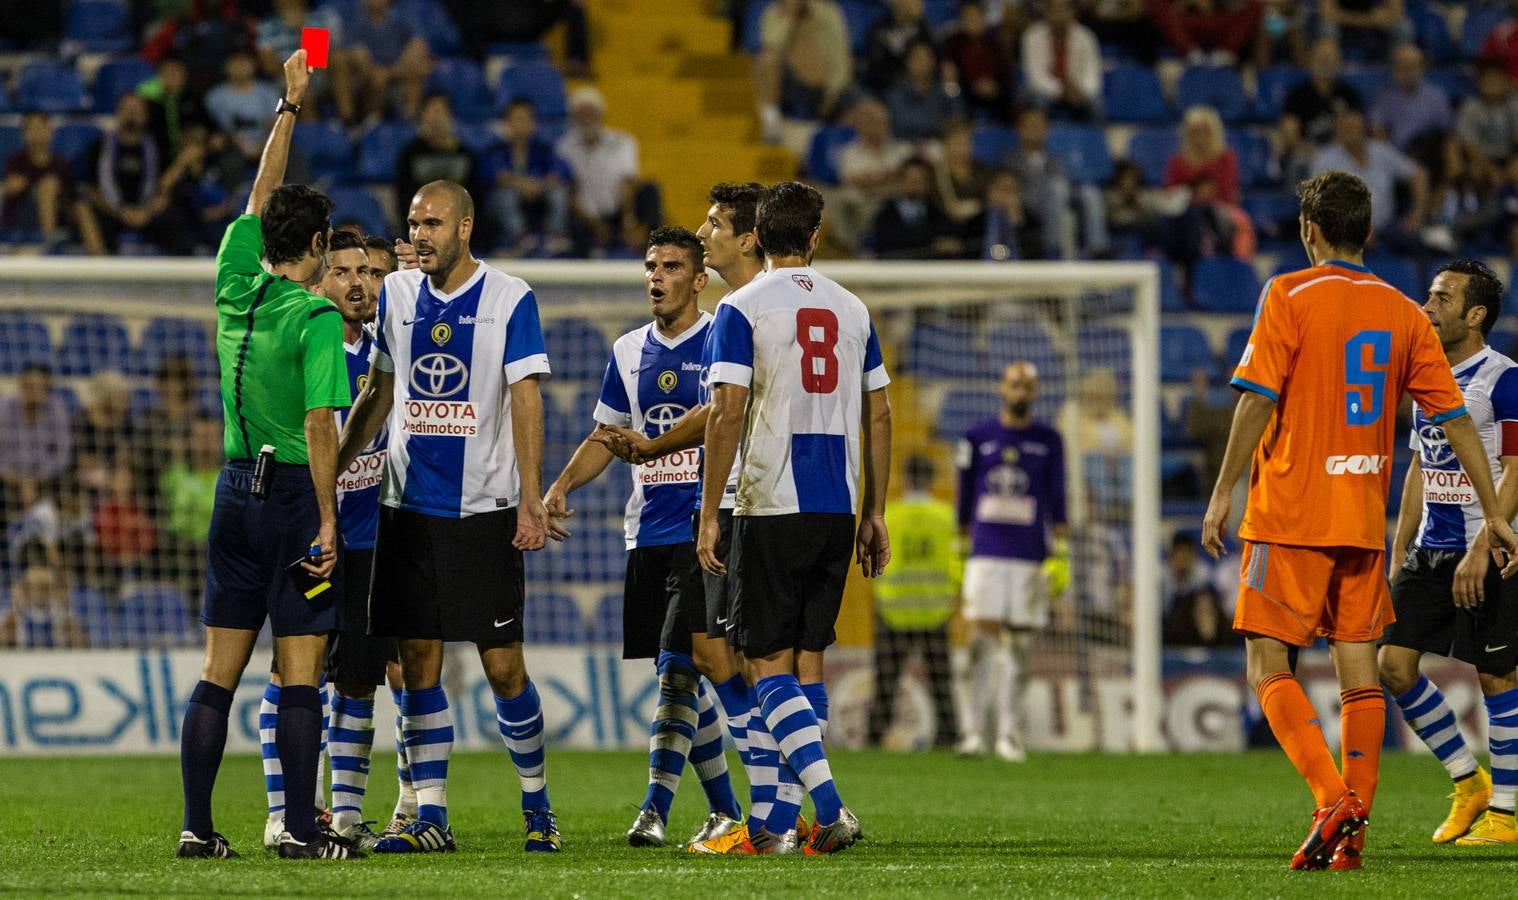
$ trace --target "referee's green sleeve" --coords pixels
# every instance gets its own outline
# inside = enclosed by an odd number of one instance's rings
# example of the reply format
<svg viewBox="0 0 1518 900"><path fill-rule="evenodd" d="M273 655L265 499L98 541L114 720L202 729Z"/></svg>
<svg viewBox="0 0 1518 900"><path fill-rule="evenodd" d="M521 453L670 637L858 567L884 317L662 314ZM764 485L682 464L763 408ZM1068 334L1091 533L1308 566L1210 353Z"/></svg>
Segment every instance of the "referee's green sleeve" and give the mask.
<svg viewBox="0 0 1518 900"><path fill-rule="evenodd" d="M302 350L306 411L321 408L344 408L352 406L343 341L342 318L335 306L329 301L323 300L319 305L315 305L302 332Z"/></svg>
<svg viewBox="0 0 1518 900"><path fill-rule="evenodd" d="M225 231L217 256L217 273L216 278L217 296L221 298L224 286L229 279L236 276L257 276L265 273L261 263L263 248L260 217L250 214L245 214L235 219Z"/></svg>

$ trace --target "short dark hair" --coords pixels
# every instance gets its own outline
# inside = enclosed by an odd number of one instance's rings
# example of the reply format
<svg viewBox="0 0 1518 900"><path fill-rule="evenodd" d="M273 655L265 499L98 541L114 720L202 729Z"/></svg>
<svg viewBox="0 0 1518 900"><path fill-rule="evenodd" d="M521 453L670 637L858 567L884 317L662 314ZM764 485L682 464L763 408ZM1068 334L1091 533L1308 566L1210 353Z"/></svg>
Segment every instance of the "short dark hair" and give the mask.
<svg viewBox="0 0 1518 900"><path fill-rule="evenodd" d="M919 454L915 454L908 457L904 464L904 472L908 487L922 489L930 488L935 478L936 470L933 461L929 457Z"/></svg>
<svg viewBox="0 0 1518 900"><path fill-rule="evenodd" d="M816 189L802 183L793 181L782 181L769 188L759 202L756 214L756 228L760 244L769 256L801 256L807 253L811 236L820 227L824 205L823 197Z"/></svg>
<svg viewBox="0 0 1518 900"><path fill-rule="evenodd" d="M364 238L364 245L369 251L386 254L387 266L387 273L395 271L397 264L394 247L387 238L376 235L370 235ZM373 265L374 261L371 256L371 269L380 267Z"/></svg>
<svg viewBox="0 0 1518 900"><path fill-rule="evenodd" d="M1490 267L1480 260L1468 258L1459 258L1444 263L1435 274L1450 272L1469 276L1464 290L1462 316L1475 307L1485 307L1486 315L1480 326L1483 337L1490 335L1500 314L1504 287L1502 281Z"/></svg>
<svg viewBox="0 0 1518 900"><path fill-rule="evenodd" d="M663 226L653 230L649 236L645 251L662 246L675 246L684 249L692 262L693 271L699 273L704 271L703 247L699 238L688 229L678 226Z"/></svg>
<svg viewBox="0 0 1518 900"><path fill-rule="evenodd" d="M1319 227L1325 240L1331 247L1359 252L1369 240L1371 229L1372 199L1364 182L1355 175L1341 171L1328 171L1301 182L1297 185L1297 194L1303 218Z"/></svg>
<svg viewBox="0 0 1518 900"><path fill-rule="evenodd" d="M741 234L755 230L758 204L766 192L765 186L757 182L738 183L734 182L723 182L713 186L708 192L708 203L727 208L734 233Z"/></svg>
<svg viewBox="0 0 1518 900"><path fill-rule="evenodd" d="M445 104L451 114L453 110L453 105L451 96L447 92L441 91L431 91L426 93L418 107L418 111L435 102L441 102Z"/></svg>
<svg viewBox="0 0 1518 900"><path fill-rule="evenodd" d="M536 104L530 99L524 96L517 96L509 101L505 106L504 113L508 115L517 108L524 106L536 116L537 110Z"/></svg>
<svg viewBox="0 0 1518 900"><path fill-rule="evenodd" d="M345 228L333 230L329 244L329 252L357 249L366 249L365 242L362 234L354 230Z"/></svg>
<svg viewBox="0 0 1518 900"><path fill-rule="evenodd" d="M262 212L261 227L266 259L272 265L300 261L309 250L311 235L320 234L324 242L330 229L333 204L325 195L305 185L292 184L279 186L271 194Z"/></svg>

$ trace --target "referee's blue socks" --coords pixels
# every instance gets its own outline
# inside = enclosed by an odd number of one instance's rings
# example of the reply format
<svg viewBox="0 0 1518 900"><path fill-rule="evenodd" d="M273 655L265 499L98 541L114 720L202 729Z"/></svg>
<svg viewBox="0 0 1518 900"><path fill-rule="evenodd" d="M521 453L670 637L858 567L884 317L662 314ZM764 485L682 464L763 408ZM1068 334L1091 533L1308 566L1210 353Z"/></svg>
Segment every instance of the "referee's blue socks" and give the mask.
<svg viewBox="0 0 1518 900"><path fill-rule="evenodd" d="M837 820L842 803L831 775L830 767L823 748L821 729L816 715L794 675L776 675L759 680L756 689L765 720L778 745L784 749L784 756L812 798L819 824L829 825Z"/></svg>
<svg viewBox="0 0 1518 900"><path fill-rule="evenodd" d="M690 656L678 652L661 651L657 660L659 699L650 728L649 757L649 784L641 809L653 809L662 821L667 822L671 805L696 734L698 721L696 688L700 677Z"/></svg>
<svg viewBox="0 0 1518 900"><path fill-rule="evenodd" d="M417 818L446 829L448 825L446 791L449 759L454 739L454 731L446 695L442 686L438 685L428 689L402 691L401 708L406 754L410 769L411 780L417 795Z"/></svg>
<svg viewBox="0 0 1518 900"><path fill-rule="evenodd" d="M522 693L513 698L495 697L499 731L518 772L522 793L522 808L526 811L546 810L550 808L545 776L544 727L540 698L530 679ZM415 765L413 761L413 777L415 777Z"/></svg>
<svg viewBox="0 0 1518 900"><path fill-rule="evenodd" d="M211 796L225 747L232 693L226 689L202 680L196 686L186 707L181 730L181 770L185 804L183 829L202 839L209 839L214 831L211 810Z"/></svg>
<svg viewBox="0 0 1518 900"><path fill-rule="evenodd" d="M316 781L322 740L323 706L319 689L310 685L284 685L281 690L276 731L276 739L281 767L285 776L286 808L285 829L295 840L305 843L315 838Z"/></svg>

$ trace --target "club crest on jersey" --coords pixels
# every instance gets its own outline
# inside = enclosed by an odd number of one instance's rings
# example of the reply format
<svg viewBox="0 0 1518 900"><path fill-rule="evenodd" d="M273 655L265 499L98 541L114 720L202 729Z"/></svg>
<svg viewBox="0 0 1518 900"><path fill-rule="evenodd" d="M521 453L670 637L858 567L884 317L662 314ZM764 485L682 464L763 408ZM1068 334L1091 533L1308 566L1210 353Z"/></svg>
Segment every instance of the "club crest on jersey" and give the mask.
<svg viewBox="0 0 1518 900"><path fill-rule="evenodd" d="M1011 464L1017 462L1019 455L1017 448L1013 447L1007 447L1002 450L1002 458L1003 462Z"/></svg>
<svg viewBox="0 0 1518 900"><path fill-rule="evenodd" d="M809 276L802 274L793 274L791 277L794 282L810 293L813 289L813 283Z"/></svg>
<svg viewBox="0 0 1518 900"><path fill-rule="evenodd" d="M451 327L446 323L439 323L433 326L430 332L430 336L435 343L440 346L446 345L451 338L452 332Z"/></svg>
<svg viewBox="0 0 1518 900"><path fill-rule="evenodd" d="M432 353L421 356L413 362L409 375L410 386L415 393L430 398L450 397L463 390L469 379L469 372L462 360L448 353Z"/></svg>
<svg viewBox="0 0 1518 900"><path fill-rule="evenodd" d="M356 380L357 390L362 391L366 388L368 381L368 373L363 373L358 376Z"/></svg>
<svg viewBox="0 0 1518 900"><path fill-rule="evenodd" d="M678 383L678 376L673 370L665 370L659 374L657 381L657 385L664 393L669 394L674 390Z"/></svg>

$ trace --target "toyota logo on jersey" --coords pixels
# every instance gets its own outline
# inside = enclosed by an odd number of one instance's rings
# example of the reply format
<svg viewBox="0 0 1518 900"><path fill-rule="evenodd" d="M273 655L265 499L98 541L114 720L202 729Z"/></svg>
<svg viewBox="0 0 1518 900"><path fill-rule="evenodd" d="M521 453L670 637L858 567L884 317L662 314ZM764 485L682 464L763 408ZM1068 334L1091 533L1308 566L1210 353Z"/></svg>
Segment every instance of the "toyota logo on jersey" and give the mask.
<svg viewBox="0 0 1518 900"><path fill-rule="evenodd" d="M670 430L673 426L687 411L684 407L674 404L658 404L646 410L644 414L644 419L647 430L651 431L651 436L661 435Z"/></svg>
<svg viewBox="0 0 1518 900"><path fill-rule="evenodd" d="M1418 432L1422 453L1422 462L1425 467L1455 468L1459 465L1455 460L1454 453L1449 443L1442 426L1431 424L1420 424Z"/></svg>
<svg viewBox="0 0 1518 900"><path fill-rule="evenodd" d="M469 379L469 372L462 360L450 354L436 352L421 356L412 363L409 376L410 385L414 393L431 398L440 398L453 396L463 390Z"/></svg>

